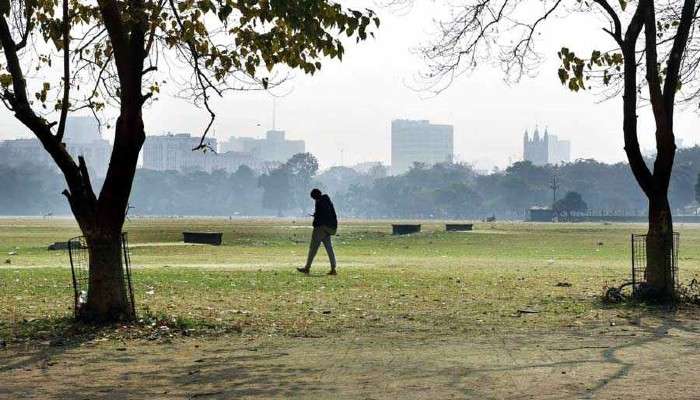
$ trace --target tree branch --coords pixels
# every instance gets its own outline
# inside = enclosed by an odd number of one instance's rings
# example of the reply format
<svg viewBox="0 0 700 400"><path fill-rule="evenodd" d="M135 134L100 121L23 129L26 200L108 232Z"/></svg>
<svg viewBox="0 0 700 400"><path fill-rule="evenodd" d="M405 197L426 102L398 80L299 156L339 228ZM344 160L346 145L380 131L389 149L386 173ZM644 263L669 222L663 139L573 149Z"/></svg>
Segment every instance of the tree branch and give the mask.
<svg viewBox="0 0 700 400"><path fill-rule="evenodd" d="M28 1L24 2L25 8L25 26L23 31L20 35L20 42L17 43L15 47L17 51L18 51L25 47L32 27L32 17L34 10L34 2Z"/></svg>
<svg viewBox="0 0 700 400"><path fill-rule="evenodd" d="M216 115L210 106L209 101L208 89L211 88L216 91L216 87L211 83L201 70L199 63L199 54L192 40L187 40L187 45L192 57L192 64L195 71L195 77L202 91L203 103L210 116L210 119L201 137L198 145L192 149L194 151L202 149L210 149L211 147L205 143L206 138L215 120ZM174 2L174 0L168 0L171 10L180 28L184 33L184 25ZM218 91L216 92L220 95L222 94Z"/></svg>
<svg viewBox="0 0 700 400"><path fill-rule="evenodd" d="M636 44L644 24L644 17L646 9L650 5L650 0L640 0L626 31L621 49L623 53L624 61L623 127L625 147L624 147L632 172L640 187L647 196L651 196L653 188L652 181L652 175L643 158L638 141L637 124L637 65L635 61Z"/></svg>
<svg viewBox="0 0 700 400"><path fill-rule="evenodd" d="M649 5L644 12L645 48L646 77L651 104L655 115L657 123L663 124L665 120L665 114L664 105L662 99L661 85L658 65L657 44L656 40L657 36L656 17L654 1L649 0ZM663 131L663 127L657 127L657 131Z"/></svg>
<svg viewBox="0 0 700 400"><path fill-rule="evenodd" d="M10 104L15 114L16 118L35 134L62 172L71 191L79 190L83 185L78 167L61 142L51 133L51 129L48 123L34 112L28 100L26 89L26 83L20 62L17 54L16 45L12 38L9 26L4 15L0 15L0 40L7 65L6 68L12 78L12 91L5 89L2 95L4 101Z"/></svg>
<svg viewBox="0 0 700 400"><path fill-rule="evenodd" d="M129 37L124 25L122 18L122 13L116 0L98 0L98 4L104 25L107 30L114 52L115 62L120 78L127 75L130 67L130 61L128 55L128 51Z"/></svg>
<svg viewBox="0 0 700 400"><path fill-rule="evenodd" d="M68 5L68 0L63 0L63 71L63 81L64 87L60 118L56 136L57 141L62 142L65 131L65 128L70 99L69 98L71 84L70 83L70 13Z"/></svg>
<svg viewBox="0 0 700 400"><path fill-rule="evenodd" d="M667 72L663 90L664 104L668 116L673 115L675 95L679 87L679 72L684 51L687 45L690 30L696 12L695 5L695 0L685 0L683 6L682 12L677 31L667 63ZM673 121L667 121L669 127L672 129Z"/></svg>
<svg viewBox="0 0 700 400"><path fill-rule="evenodd" d="M614 29L611 31L607 29L603 30L610 34L619 46L621 46L623 41L622 35L622 31L621 22L619 16L608 2L607 0L594 0L594 2L600 5L610 17L613 23Z"/></svg>

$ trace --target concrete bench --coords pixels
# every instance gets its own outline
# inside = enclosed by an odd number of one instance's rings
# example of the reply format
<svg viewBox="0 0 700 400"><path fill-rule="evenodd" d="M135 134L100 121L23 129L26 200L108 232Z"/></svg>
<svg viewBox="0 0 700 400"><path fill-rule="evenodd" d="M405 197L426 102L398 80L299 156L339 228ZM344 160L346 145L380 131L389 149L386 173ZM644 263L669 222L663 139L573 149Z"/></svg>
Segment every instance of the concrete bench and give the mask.
<svg viewBox="0 0 700 400"><path fill-rule="evenodd" d="M473 224L446 224L445 227L446 227L446 231L451 232L459 232L472 231L473 229Z"/></svg>
<svg viewBox="0 0 700 400"><path fill-rule="evenodd" d="M417 233L421 231L421 224L392 224L392 235L404 235L408 234Z"/></svg>
<svg viewBox="0 0 700 400"><path fill-rule="evenodd" d="M183 240L185 243L206 244L215 245L217 246L222 244L222 240L223 232L183 232Z"/></svg>

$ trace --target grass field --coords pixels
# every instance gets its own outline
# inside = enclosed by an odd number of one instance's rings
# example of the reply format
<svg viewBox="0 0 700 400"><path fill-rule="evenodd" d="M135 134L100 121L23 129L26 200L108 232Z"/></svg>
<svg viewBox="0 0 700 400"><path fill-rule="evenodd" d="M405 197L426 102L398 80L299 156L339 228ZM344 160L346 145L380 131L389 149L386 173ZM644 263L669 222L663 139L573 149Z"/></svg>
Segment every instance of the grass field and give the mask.
<svg viewBox="0 0 700 400"><path fill-rule="evenodd" d="M95 331L70 323L72 292L66 252L47 252L47 244L80 234L72 220L0 219L0 256L8 260L0 268L0 337L8 342L7 350L0 350L0 398L235 398L384 398L391 394L406 398L519 398L614 397L679 363L674 380L698 373L698 312L690 306L675 310L637 305L607 306L600 301L604 286L621 284L629 276L630 233L644 233L644 225L476 223L473 233L446 233L442 224L424 222L422 234L394 237L388 221L354 221L345 223L334 240L339 264L339 277L326 277L327 259L321 249L310 278L293 271L304 263L310 230L308 220L134 219L127 224L131 247L136 301L143 324ZM700 226L679 225L681 282L700 277ZM182 230L224 231L224 245L219 247L182 244ZM636 398L654 398L672 389L678 398L694 398L692 388L670 382L667 376L660 385ZM89 382L79 376L90 372L100 378Z"/></svg>

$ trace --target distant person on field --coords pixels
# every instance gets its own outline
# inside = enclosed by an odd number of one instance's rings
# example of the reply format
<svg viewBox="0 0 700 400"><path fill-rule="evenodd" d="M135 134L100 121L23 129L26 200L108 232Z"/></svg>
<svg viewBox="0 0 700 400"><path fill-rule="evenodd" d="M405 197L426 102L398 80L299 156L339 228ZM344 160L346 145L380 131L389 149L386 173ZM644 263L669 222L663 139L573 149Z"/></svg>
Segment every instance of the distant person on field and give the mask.
<svg viewBox="0 0 700 400"><path fill-rule="evenodd" d="M336 234L337 230L337 216L332 202L330 198L327 194L323 194L320 190L315 188L311 191L310 196L315 202L315 210L313 216L313 231L311 239L307 261L305 267L296 269L300 272L307 274L309 273L312 263L321 243L323 243L329 257L331 268L329 275L336 275L336 260L331 240L331 236Z"/></svg>

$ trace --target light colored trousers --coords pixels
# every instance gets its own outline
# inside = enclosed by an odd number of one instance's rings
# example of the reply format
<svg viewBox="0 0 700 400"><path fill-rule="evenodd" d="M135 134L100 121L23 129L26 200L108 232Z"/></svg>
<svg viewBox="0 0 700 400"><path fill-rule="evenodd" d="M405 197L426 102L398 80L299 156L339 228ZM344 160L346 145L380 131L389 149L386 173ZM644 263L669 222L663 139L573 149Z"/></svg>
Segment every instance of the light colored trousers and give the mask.
<svg viewBox="0 0 700 400"><path fill-rule="evenodd" d="M321 243L323 243L330 261L331 269L335 270L336 266L336 260L330 237L336 233L336 229L326 226L321 226L319 227L314 227L312 234L307 261L305 268L310 268L319 248Z"/></svg>

